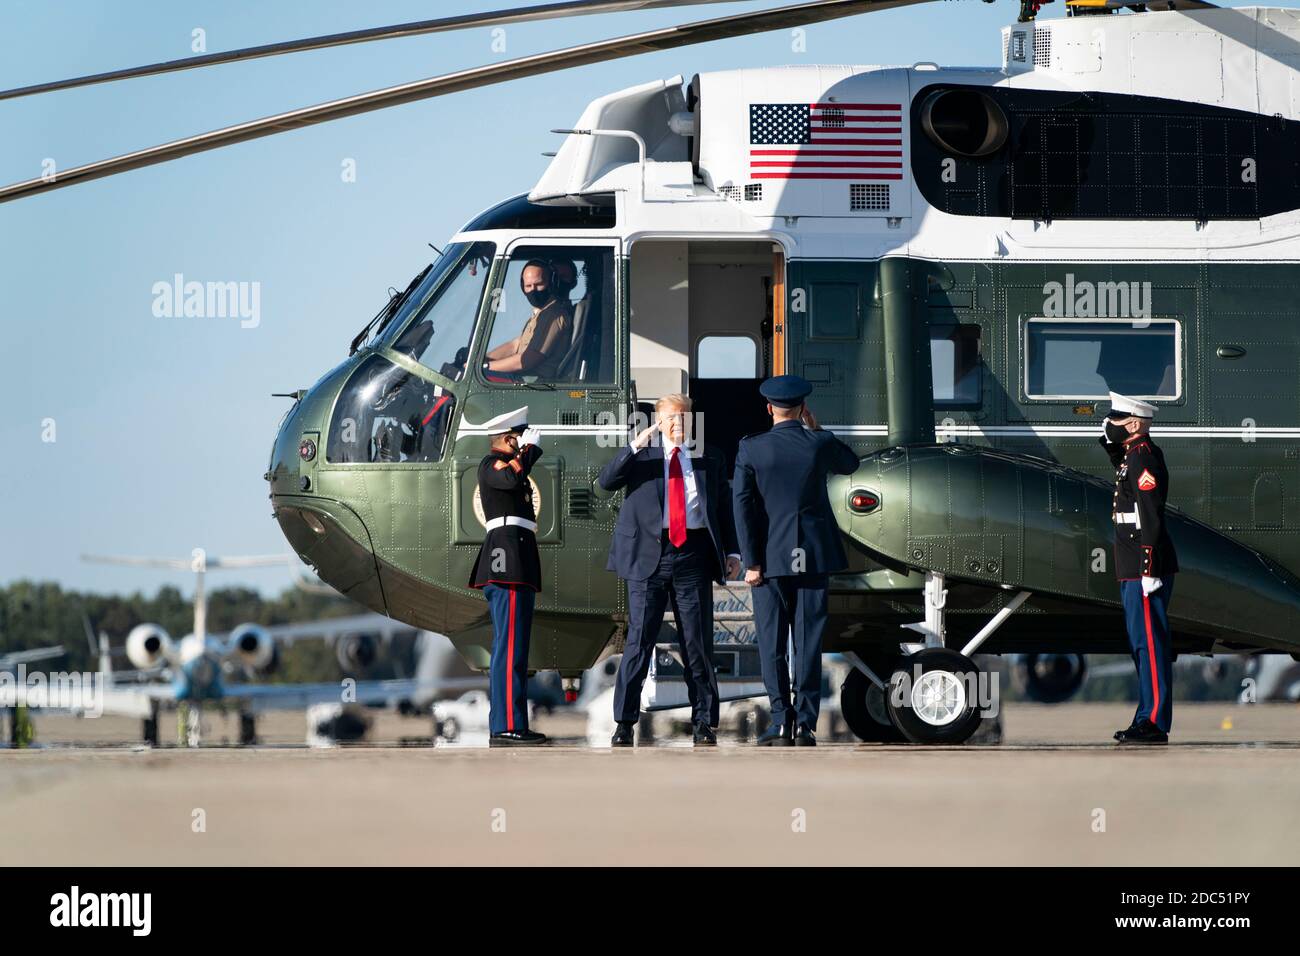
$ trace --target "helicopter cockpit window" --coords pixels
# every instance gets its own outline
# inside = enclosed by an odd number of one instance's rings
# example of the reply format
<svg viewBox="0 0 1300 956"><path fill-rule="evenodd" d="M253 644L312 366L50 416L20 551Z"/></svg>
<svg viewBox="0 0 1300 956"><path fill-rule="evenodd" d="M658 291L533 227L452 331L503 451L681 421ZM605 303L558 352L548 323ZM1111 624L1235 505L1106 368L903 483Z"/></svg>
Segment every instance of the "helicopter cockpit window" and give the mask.
<svg viewBox="0 0 1300 956"><path fill-rule="evenodd" d="M372 356L361 364L340 393L329 428L326 460L331 463L433 462L441 459L453 418L455 397L440 386L415 375L379 356Z"/></svg>
<svg viewBox="0 0 1300 956"><path fill-rule="evenodd" d="M1032 318L1025 325L1026 396L1031 399L1107 399L1110 391L1145 399L1178 399L1181 393L1181 355L1179 323L1174 319L1067 321Z"/></svg>
<svg viewBox="0 0 1300 956"><path fill-rule="evenodd" d="M438 261L423 285L402 308L406 315L399 315L392 324L394 335L390 337L390 347L448 378L458 380L463 376L475 323L495 248L490 242L451 245Z"/></svg>
<svg viewBox="0 0 1300 956"><path fill-rule="evenodd" d="M616 301L613 248L606 246L534 246L517 248L510 257L499 289L493 290L492 323L483 366L483 378L494 383L565 383L608 384L614 380L614 321Z"/></svg>

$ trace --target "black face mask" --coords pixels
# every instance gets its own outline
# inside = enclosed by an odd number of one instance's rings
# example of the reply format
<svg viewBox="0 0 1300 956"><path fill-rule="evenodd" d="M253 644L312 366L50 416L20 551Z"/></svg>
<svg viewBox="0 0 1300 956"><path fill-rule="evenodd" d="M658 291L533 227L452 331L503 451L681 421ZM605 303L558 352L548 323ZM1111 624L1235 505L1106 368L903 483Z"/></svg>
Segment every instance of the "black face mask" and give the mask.
<svg viewBox="0 0 1300 956"><path fill-rule="evenodd" d="M1104 428L1105 436L1107 441L1113 444L1121 444L1130 437L1127 429L1110 421L1106 421Z"/></svg>
<svg viewBox="0 0 1300 956"><path fill-rule="evenodd" d="M535 288L524 293L529 303L536 308L541 308L551 301L552 296L549 289L544 288Z"/></svg>

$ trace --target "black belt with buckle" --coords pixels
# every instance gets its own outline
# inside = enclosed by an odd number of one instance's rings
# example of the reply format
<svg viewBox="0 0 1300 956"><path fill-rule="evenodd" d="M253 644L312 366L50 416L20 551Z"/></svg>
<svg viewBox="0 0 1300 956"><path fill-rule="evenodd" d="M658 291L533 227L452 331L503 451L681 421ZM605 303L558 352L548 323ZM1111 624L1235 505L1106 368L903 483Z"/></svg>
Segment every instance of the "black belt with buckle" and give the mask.
<svg viewBox="0 0 1300 956"><path fill-rule="evenodd" d="M703 537L708 536L709 532L707 528L687 528L687 539L682 546L683 548L695 541L700 541ZM663 529L661 535L661 541L670 547L677 547L672 545L669 536L670 533L668 529Z"/></svg>

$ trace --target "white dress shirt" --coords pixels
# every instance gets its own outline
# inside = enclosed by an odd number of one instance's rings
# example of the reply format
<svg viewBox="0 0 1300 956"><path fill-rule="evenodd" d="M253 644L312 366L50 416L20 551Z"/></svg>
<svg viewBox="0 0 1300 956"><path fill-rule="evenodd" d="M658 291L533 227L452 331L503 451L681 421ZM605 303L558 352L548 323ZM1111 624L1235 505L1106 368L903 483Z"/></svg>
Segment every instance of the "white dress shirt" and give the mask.
<svg viewBox="0 0 1300 956"><path fill-rule="evenodd" d="M664 489L662 508L662 529L669 530L670 470L674 449L680 449L678 456L681 464L686 503L686 524L688 530L707 528L707 522L702 503L699 495L691 457L688 449L674 443L666 435L660 434L663 449ZM728 558L734 557L739 560L740 554L727 554ZM639 451L641 446L633 442L632 448ZM723 503L729 506L730 502Z"/></svg>
<svg viewBox="0 0 1300 956"><path fill-rule="evenodd" d="M669 514L671 463L674 451L678 452L685 489L686 511L686 523L688 530L707 528L707 523L701 505L690 455L688 450L671 442L668 438L664 437L662 442L664 455L664 496L662 516L662 528L669 529Z"/></svg>

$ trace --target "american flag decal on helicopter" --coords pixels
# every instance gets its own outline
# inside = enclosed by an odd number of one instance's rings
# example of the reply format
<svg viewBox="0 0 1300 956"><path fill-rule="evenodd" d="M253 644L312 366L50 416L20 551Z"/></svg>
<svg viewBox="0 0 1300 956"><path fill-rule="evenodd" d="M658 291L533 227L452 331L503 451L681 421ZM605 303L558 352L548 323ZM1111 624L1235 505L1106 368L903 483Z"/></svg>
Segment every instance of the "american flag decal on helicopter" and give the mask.
<svg viewBox="0 0 1300 956"><path fill-rule="evenodd" d="M755 179L805 179L885 181L902 179L901 105L877 103L815 103L811 104L750 104L750 178Z"/></svg>

